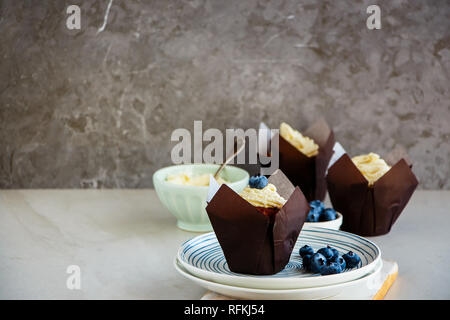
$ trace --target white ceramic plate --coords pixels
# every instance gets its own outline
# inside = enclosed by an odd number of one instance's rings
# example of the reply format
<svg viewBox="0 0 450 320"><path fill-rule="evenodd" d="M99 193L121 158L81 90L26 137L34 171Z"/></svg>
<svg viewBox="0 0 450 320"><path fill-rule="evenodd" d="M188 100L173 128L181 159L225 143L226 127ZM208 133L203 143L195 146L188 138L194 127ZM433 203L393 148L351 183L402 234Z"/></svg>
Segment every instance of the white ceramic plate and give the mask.
<svg viewBox="0 0 450 320"><path fill-rule="evenodd" d="M358 279L373 271L381 257L380 249L371 241L353 234L341 231L322 228L303 228L298 238L289 262L283 270L274 275L260 276L235 273L230 271L219 243L214 233L203 234L183 243L178 252L177 257L182 266L190 273L198 277L206 280L233 286L261 289L294 289L326 286ZM360 265L352 269L346 269L343 273L323 276L306 272L302 267L302 262L299 252L299 248L306 244L310 245L315 251L328 245L336 249L342 254L352 251L358 254L361 259Z"/></svg>
<svg viewBox="0 0 450 320"><path fill-rule="evenodd" d="M185 270L175 258L174 263L175 269L183 276L208 290L230 297L241 299L272 300L292 300L335 299L369 299L375 294L379 287L381 270L383 265L382 260L378 261L375 268L364 277L348 282L322 287L297 289L279 290L245 288L226 285L206 280L196 277Z"/></svg>
<svg viewBox="0 0 450 320"><path fill-rule="evenodd" d="M343 220L343 216L338 211L337 213L337 217L335 220L320 222L305 222L303 228L319 227L323 228L327 228L336 230L340 230L339 229L342 224Z"/></svg>

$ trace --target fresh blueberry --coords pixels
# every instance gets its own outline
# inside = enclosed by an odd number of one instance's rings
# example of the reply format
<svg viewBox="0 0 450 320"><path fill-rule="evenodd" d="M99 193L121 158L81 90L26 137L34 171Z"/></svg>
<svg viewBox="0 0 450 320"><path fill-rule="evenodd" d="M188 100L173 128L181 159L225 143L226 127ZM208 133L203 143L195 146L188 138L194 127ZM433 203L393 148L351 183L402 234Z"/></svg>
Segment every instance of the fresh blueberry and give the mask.
<svg viewBox="0 0 450 320"><path fill-rule="evenodd" d="M325 210L325 207L323 202L319 200L313 200L315 201L311 201L309 204L311 208L315 208L316 210L319 214L324 210Z"/></svg>
<svg viewBox="0 0 450 320"><path fill-rule="evenodd" d="M302 257L302 263L303 261L302 265L307 271L311 271L311 261L312 255L308 254L307 254Z"/></svg>
<svg viewBox="0 0 450 320"><path fill-rule="evenodd" d="M336 263L340 266L342 271L345 270L346 266L346 262L344 258L338 254L338 256L333 256L330 260L331 262L335 262Z"/></svg>
<svg viewBox="0 0 450 320"><path fill-rule="evenodd" d="M268 179L264 176L251 176L249 180L249 186L252 188L262 189L266 186L268 185Z"/></svg>
<svg viewBox="0 0 450 320"><path fill-rule="evenodd" d="M332 250L333 254L332 258L329 260L334 260L336 258L340 255L337 249L333 248L329 248Z"/></svg>
<svg viewBox="0 0 450 320"><path fill-rule="evenodd" d="M342 270L339 264L335 262L330 262L330 261L326 263L326 265L321 268L320 273L322 275L324 275L337 274L342 272Z"/></svg>
<svg viewBox="0 0 450 320"><path fill-rule="evenodd" d="M322 268L326 265L327 261L325 257L321 254L317 252L311 257L310 262L310 268L313 273L320 273Z"/></svg>
<svg viewBox="0 0 450 320"><path fill-rule="evenodd" d="M308 214L306 220L306 222L318 222L319 220L320 213L315 209L313 208L312 207Z"/></svg>
<svg viewBox="0 0 450 320"><path fill-rule="evenodd" d="M321 212L321 213L319 217L319 221L331 221L336 219L337 218L337 214L335 210L332 208L328 208Z"/></svg>
<svg viewBox="0 0 450 320"><path fill-rule="evenodd" d="M308 245L304 245L304 246L300 248L299 253L301 257L303 257L308 254L312 256L314 253L314 249Z"/></svg>
<svg viewBox="0 0 450 320"><path fill-rule="evenodd" d="M322 248L317 251L317 252L321 254L327 259L331 259L334 255L334 253L331 247L329 246Z"/></svg>
<svg viewBox="0 0 450 320"><path fill-rule="evenodd" d="M357 266L359 264L361 260L357 253L350 251L342 256L345 259L347 268L353 268Z"/></svg>

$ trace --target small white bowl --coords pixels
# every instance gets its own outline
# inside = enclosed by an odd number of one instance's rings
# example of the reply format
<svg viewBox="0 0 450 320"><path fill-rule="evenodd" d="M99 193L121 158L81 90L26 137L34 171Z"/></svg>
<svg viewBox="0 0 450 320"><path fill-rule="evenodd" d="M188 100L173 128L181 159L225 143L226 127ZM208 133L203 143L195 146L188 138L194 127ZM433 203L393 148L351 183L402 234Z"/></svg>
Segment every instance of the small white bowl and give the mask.
<svg viewBox="0 0 450 320"><path fill-rule="evenodd" d="M339 212L335 212L337 213L337 217L335 220L320 222L305 222L303 227L309 228L310 227L319 227L337 230L339 230L341 225L342 225L343 217Z"/></svg>
<svg viewBox="0 0 450 320"><path fill-rule="evenodd" d="M207 232L212 231L212 227L209 218L205 209L208 190L208 186L193 186L176 184L166 181L168 175L171 174L185 173L194 175L207 174L214 174L221 165L215 164L206 164L201 163L197 164L186 164L170 166L157 170L153 175L153 181L154 187L159 198L162 203L177 219L177 226L181 229L194 232ZM249 173L245 170L234 166L226 165L221 174L221 177L228 181L227 185L233 190L238 193L242 191L248 184L249 178Z"/></svg>

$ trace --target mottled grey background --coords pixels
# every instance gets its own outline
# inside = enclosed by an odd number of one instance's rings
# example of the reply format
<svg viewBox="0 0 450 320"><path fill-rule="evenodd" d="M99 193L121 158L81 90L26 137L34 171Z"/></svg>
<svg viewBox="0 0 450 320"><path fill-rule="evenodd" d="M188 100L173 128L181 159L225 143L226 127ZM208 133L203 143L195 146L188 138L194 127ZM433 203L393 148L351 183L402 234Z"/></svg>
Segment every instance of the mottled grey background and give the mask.
<svg viewBox="0 0 450 320"><path fill-rule="evenodd" d="M267 1L186 1L127 1L123 0L71 1L31 1L1 0L0 8L0 188L96 188L151 187L153 171L170 163L171 133L175 128L184 127L193 130L193 120L203 120L203 128L253 128L262 120L276 128L283 119L301 130L319 116L324 116L334 129L336 137L352 155L373 151L382 155L398 145L406 147L414 163L414 171L425 189L449 189L450 137L450 1L332 1L303 0ZM382 30L366 29L366 6L377 3L382 9ZM81 10L81 31L69 31L66 27L66 6L79 3ZM110 1L109 16L105 18Z"/></svg>

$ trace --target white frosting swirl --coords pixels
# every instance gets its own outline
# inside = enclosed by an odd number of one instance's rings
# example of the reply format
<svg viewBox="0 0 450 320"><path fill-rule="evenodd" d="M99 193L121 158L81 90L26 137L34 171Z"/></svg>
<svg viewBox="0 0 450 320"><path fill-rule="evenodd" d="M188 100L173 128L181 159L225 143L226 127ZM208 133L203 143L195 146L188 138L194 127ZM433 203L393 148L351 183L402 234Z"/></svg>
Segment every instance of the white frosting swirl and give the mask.
<svg viewBox="0 0 450 320"><path fill-rule="evenodd" d="M258 207L271 208L281 208L286 202L286 200L278 194L275 185L269 183L269 184L262 189L252 188L248 186L240 193L240 196L254 206Z"/></svg>
<svg viewBox="0 0 450 320"><path fill-rule="evenodd" d="M368 181L370 186L371 186L388 171L392 168L382 159L381 159L379 155L374 153L368 153L370 154L361 155L353 157L352 160L353 162Z"/></svg>
<svg viewBox="0 0 450 320"><path fill-rule="evenodd" d="M314 140L308 137L304 136L298 131L294 129L287 124L283 122L280 126L280 135L297 149L304 154L309 157L317 155L319 150L319 146L314 142Z"/></svg>

